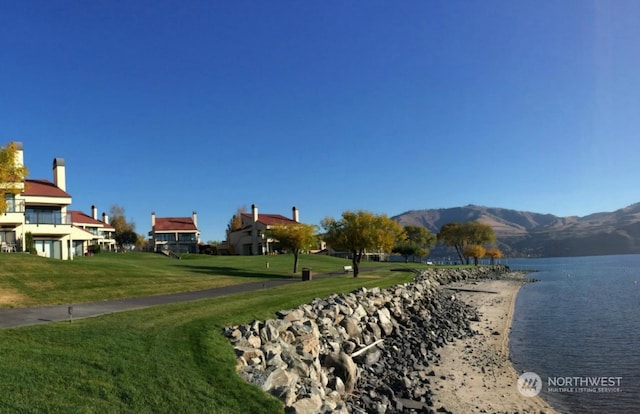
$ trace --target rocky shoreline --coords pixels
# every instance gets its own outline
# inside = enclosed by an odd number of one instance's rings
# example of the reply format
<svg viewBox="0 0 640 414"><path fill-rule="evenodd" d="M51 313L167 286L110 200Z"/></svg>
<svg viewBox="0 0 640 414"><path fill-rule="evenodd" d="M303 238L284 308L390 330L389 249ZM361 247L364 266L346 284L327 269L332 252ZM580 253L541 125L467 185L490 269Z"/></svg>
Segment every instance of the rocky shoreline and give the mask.
<svg viewBox="0 0 640 414"><path fill-rule="evenodd" d="M441 349L454 341L477 334L472 325L481 318L476 308L457 299L458 292L441 287L462 282L491 279L509 279L515 276L502 267L482 267L471 269L428 269L419 274L413 282L385 289L364 289L316 300L291 310L278 311L276 319L225 328L225 334L233 344L237 357L237 371L246 380L283 401L287 412L304 413L349 413L451 412L436 396L438 392L437 383L446 380L446 375L437 376L435 368L439 367Z"/></svg>

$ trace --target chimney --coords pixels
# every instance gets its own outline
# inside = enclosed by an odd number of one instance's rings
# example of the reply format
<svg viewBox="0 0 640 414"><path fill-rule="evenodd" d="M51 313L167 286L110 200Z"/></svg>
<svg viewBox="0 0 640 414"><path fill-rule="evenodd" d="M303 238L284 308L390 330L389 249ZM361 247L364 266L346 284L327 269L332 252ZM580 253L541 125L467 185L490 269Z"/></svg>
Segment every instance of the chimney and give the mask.
<svg viewBox="0 0 640 414"><path fill-rule="evenodd" d="M21 142L12 142L16 149L15 162L16 166L24 166L24 160L23 143Z"/></svg>
<svg viewBox="0 0 640 414"><path fill-rule="evenodd" d="M64 191L66 191L66 183L65 164L64 159L60 158L55 158L53 161L53 174L54 184L59 188Z"/></svg>
<svg viewBox="0 0 640 414"><path fill-rule="evenodd" d="M194 225L197 229L198 226L197 223L197 213L198 212L194 211L192 213L192 218Z"/></svg>
<svg viewBox="0 0 640 414"><path fill-rule="evenodd" d="M92 214L92 218L95 220L97 220L97 209L95 205L92 205L91 208Z"/></svg>
<svg viewBox="0 0 640 414"><path fill-rule="evenodd" d="M105 224L109 224L109 218L107 214L105 213L107 212L103 212L102 215L102 219L104 220L102 220Z"/></svg>
<svg viewBox="0 0 640 414"><path fill-rule="evenodd" d="M299 213L298 209L294 206L292 209L292 218L295 222L299 222Z"/></svg>
<svg viewBox="0 0 640 414"><path fill-rule="evenodd" d="M155 212L152 212L151 214L151 218L152 230L155 226L156 218L156 216Z"/></svg>
<svg viewBox="0 0 640 414"><path fill-rule="evenodd" d="M254 204L253 203L251 207L252 211L253 221L254 223L258 221L258 216L259 218L258 211L258 207Z"/></svg>

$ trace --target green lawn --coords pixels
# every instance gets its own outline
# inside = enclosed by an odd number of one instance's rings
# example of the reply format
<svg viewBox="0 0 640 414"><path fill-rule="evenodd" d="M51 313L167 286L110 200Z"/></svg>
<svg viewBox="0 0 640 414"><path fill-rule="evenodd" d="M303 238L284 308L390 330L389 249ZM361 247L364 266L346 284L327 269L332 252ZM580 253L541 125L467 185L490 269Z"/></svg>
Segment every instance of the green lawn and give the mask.
<svg viewBox="0 0 640 414"><path fill-rule="evenodd" d="M351 291L360 286L387 286L410 281L414 274L389 270L403 266L375 263L384 270L363 273L359 279L344 275L244 294L120 313L94 318L0 331L0 413L282 413L282 405L256 388L245 383L235 374L235 356L227 340L220 332L226 324L247 323L254 319L272 318L277 310L291 308L317 297L326 297L332 293ZM28 297L31 303L56 302L70 289L68 295L83 298L113 297L209 287L219 278L242 282L256 278L281 277L290 274L291 257L270 257L270 270L264 270L264 258L194 257L175 262L151 255L99 255L70 262L61 262L35 258L20 259L3 255L0 283ZM341 269L342 260L309 256L302 259L302 265L321 272ZM95 290L90 295L82 289ZM135 275L128 274L135 268Z"/></svg>
<svg viewBox="0 0 640 414"><path fill-rule="evenodd" d="M159 254L143 253L110 254L104 253L89 257L79 257L72 261L62 261L43 258L26 254L0 254L0 308L18 307L85 302L198 290L274 278L300 277L300 268L307 267L313 269L314 274L340 272L344 264L349 264L348 260L318 255L301 255L298 274L293 274L293 255L269 256L223 256L185 255L181 260L171 259ZM387 269L411 265L371 262L362 264L363 268Z"/></svg>

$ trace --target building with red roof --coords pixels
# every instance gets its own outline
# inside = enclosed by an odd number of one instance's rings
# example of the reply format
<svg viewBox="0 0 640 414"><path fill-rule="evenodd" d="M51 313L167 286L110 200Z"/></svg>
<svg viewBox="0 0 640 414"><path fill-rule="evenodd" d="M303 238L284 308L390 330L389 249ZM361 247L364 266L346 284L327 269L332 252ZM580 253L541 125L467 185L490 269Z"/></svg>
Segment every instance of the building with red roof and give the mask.
<svg viewBox="0 0 640 414"><path fill-rule="evenodd" d="M191 217L156 217L155 211L151 213L151 222L152 228L149 233L150 243L154 251L170 251L174 253L198 253L198 245L200 241L200 232L197 226L197 212L193 211Z"/></svg>
<svg viewBox="0 0 640 414"><path fill-rule="evenodd" d="M98 249L102 251L115 251L116 247L115 232L115 228L109 224L108 214L102 212L102 220L98 219L97 209L95 205L91 205L91 215L85 214L84 212L75 210L69 211L72 224L72 234L74 255L90 254Z"/></svg>
<svg viewBox="0 0 640 414"><path fill-rule="evenodd" d="M277 241L269 238L265 232L273 226L280 225L294 225L299 224L299 213L296 207L292 207L292 216L289 218L279 214L269 214L259 213L257 205L253 204L251 213L241 213L241 227L237 230L230 232L226 241L225 246L231 254L248 255L255 255L268 254L277 250Z"/></svg>
<svg viewBox="0 0 640 414"><path fill-rule="evenodd" d="M53 163L53 182L46 179L26 179L18 186L23 190L18 194L6 193L7 211L0 218L0 237L1 249L6 252L27 251L26 236L30 233L33 239L34 247L39 255L61 259L68 259L73 257L72 221L67 210L72 200L71 195L66 192L66 176L65 163L62 158L54 158ZM23 143L15 143L17 148L16 164L24 165Z"/></svg>

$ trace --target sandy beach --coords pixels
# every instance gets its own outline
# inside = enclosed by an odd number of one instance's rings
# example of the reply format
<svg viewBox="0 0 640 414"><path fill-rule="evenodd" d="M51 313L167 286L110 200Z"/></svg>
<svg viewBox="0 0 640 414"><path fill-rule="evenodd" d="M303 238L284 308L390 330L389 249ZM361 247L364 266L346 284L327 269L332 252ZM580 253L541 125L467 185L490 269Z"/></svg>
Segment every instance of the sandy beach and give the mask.
<svg viewBox="0 0 640 414"><path fill-rule="evenodd" d="M520 394L517 387L518 375L509 360L508 338L517 294L522 284L520 280L485 280L476 282L467 282L450 284L445 287L464 290L450 290L456 298L477 308L480 313L480 320L472 324L479 333L473 337L451 343L440 351L441 361L435 368L434 397L434 406L442 406L454 413L557 413L554 409L539 397L526 397Z"/></svg>

